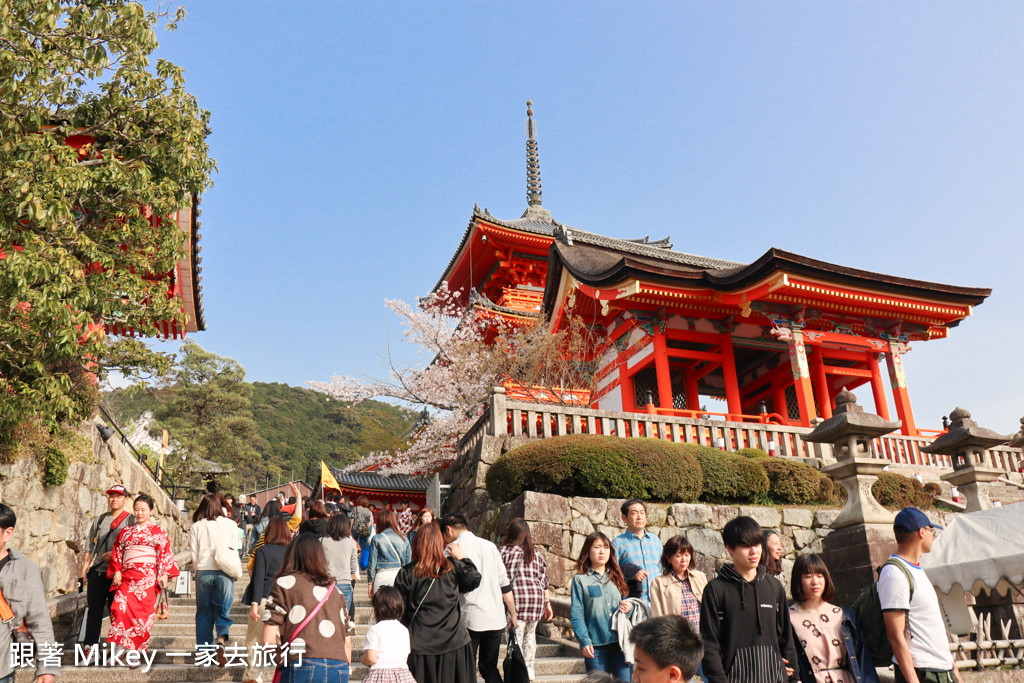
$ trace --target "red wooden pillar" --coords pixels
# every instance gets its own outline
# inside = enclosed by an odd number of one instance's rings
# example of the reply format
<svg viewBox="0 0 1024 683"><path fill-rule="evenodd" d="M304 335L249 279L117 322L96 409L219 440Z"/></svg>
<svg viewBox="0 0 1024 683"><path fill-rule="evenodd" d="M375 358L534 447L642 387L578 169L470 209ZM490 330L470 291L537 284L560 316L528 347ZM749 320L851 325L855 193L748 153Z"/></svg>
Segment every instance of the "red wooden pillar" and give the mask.
<svg viewBox="0 0 1024 683"><path fill-rule="evenodd" d="M871 385L874 401L876 413L888 422L890 419L886 396L877 354L870 352L866 354L868 367L871 373Z"/></svg>
<svg viewBox="0 0 1024 683"><path fill-rule="evenodd" d="M742 403L739 388L735 357L731 334L721 334L720 350L722 358L722 368L727 404L727 412L732 415L742 415Z"/></svg>
<svg viewBox="0 0 1024 683"><path fill-rule="evenodd" d="M789 352L793 377L800 413L800 424L809 428L811 420L817 417L813 398L813 391L802 332L800 328L792 328L789 343Z"/></svg>
<svg viewBox="0 0 1024 683"><path fill-rule="evenodd" d="M773 400L774 412L780 415L787 420L790 418L788 411L788 404L785 393L785 388L777 378L772 381Z"/></svg>
<svg viewBox="0 0 1024 683"><path fill-rule="evenodd" d="M620 386L622 410L632 412L636 410L633 381L632 375L629 372L625 362L620 369Z"/></svg>
<svg viewBox="0 0 1024 683"><path fill-rule="evenodd" d="M692 363L686 367L685 373L687 398L687 409L696 411L700 410L699 393L699 387L696 375L696 364Z"/></svg>
<svg viewBox="0 0 1024 683"><path fill-rule="evenodd" d="M917 436L918 432L915 424L902 365L901 355L896 342L890 340L887 356L887 363L897 414L902 423L901 428L901 433L910 436Z"/></svg>
<svg viewBox="0 0 1024 683"><path fill-rule="evenodd" d="M813 353L810 357L810 368L812 372L812 382L815 396L817 400L817 406L821 413L821 418L828 419L832 417L832 410L830 393L828 387L828 383L823 356L822 347L819 346L812 349Z"/></svg>
<svg viewBox="0 0 1024 683"><path fill-rule="evenodd" d="M659 407L663 409L673 409L673 401L669 361L667 353L667 339L664 331L656 331L653 342L653 352L654 356L657 382Z"/></svg>

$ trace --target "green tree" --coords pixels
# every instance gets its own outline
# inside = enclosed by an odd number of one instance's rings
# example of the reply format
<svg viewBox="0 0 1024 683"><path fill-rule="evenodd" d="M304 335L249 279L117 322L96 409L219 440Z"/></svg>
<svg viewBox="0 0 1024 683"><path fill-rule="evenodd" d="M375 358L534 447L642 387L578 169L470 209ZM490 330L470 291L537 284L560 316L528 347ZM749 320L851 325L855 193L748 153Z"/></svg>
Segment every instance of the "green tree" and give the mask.
<svg viewBox="0 0 1024 683"><path fill-rule="evenodd" d="M157 43L155 30L162 25L172 29L182 12L173 19L128 0L0 0L0 397L0 445L13 441L18 426L38 422L52 428L65 421L78 421L92 414L97 399L93 377L118 367L131 373L149 368L166 369L169 360L134 340L105 341L102 326L113 323L148 337L156 334L158 321L183 321L180 300L166 296L167 280L162 278L184 254L183 233L172 220L159 221L186 206L209 185L214 166L205 140L209 115L185 89L182 69L163 59L150 60Z"/></svg>
<svg viewBox="0 0 1024 683"><path fill-rule="evenodd" d="M235 472L227 478L232 485L265 477L267 472L260 456L268 447L253 419L251 407L252 386L244 381L246 371L237 361L208 352L194 342L188 341L181 348L182 356L176 367L165 379L167 400L155 412L156 430L167 429L176 446L168 465L195 485L200 483L195 473L202 471L201 459L231 467Z"/></svg>

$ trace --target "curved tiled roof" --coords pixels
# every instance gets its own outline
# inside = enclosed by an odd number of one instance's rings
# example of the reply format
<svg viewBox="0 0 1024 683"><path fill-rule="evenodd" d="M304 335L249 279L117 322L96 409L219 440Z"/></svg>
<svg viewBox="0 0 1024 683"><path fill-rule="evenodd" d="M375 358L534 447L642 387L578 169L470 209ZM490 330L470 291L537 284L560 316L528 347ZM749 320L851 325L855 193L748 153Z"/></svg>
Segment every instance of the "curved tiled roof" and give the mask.
<svg viewBox="0 0 1024 683"><path fill-rule="evenodd" d="M339 484L364 489L419 492L426 491L433 477L425 476L414 476L395 474L385 476L375 472L367 472L345 473L340 469L330 468Z"/></svg>

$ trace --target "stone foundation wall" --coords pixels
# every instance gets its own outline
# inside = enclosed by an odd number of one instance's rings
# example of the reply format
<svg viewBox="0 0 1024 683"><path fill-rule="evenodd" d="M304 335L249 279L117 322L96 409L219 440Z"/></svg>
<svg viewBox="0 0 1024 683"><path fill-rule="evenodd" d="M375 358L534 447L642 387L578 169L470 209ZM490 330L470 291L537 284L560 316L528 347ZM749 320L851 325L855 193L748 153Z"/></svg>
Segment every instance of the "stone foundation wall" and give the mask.
<svg viewBox="0 0 1024 683"><path fill-rule="evenodd" d="M729 559L721 538L721 530L728 521L742 514L754 518L762 527L778 530L784 550L784 583L788 585L789 575L796 557L801 554L823 551L823 540L831 531L830 525L839 510L695 504L675 504L647 503L648 531L657 534L663 542L676 535L685 535L695 550L694 566L710 576ZM548 494L526 492L513 501L475 517L474 525L481 534L500 544L505 529L512 518L521 517L529 522L534 542L544 550L552 592L558 595L568 595L575 564L587 535L596 530L613 538L626 530L619 510L624 500L577 497L571 498Z"/></svg>
<svg viewBox="0 0 1024 683"><path fill-rule="evenodd" d="M95 427L96 421L83 425L83 434L91 440L92 451L81 455L80 460L69 464L67 480L62 486L43 486L41 467L34 458L28 457L0 466L0 500L13 508L17 516L15 531L9 546L18 549L39 565L48 599L76 591L89 529L95 518L108 510L105 491L113 484L123 484L132 496L147 492L156 502L155 520L168 532L175 551L179 552L187 547L188 520L178 511L170 497L159 487L146 468L135 460L130 451L115 438L104 444Z"/></svg>

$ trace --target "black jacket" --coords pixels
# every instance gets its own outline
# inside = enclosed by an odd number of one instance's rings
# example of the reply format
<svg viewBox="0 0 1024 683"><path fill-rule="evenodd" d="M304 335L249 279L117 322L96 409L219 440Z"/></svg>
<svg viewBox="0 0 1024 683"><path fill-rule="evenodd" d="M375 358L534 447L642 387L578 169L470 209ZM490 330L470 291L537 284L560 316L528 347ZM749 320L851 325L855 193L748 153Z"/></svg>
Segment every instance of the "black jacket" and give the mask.
<svg viewBox="0 0 1024 683"><path fill-rule="evenodd" d="M434 580L428 577L415 577L415 564L409 564L401 568L396 576L394 586L403 597L405 609L402 621L410 631L411 652L415 655L430 654L441 654L467 645L471 642L469 633L465 626L460 603L460 594L470 592L479 586L482 576L471 560L448 558L452 569Z"/></svg>
<svg viewBox="0 0 1024 683"><path fill-rule="evenodd" d="M247 605L258 603L269 595L273 586L274 580L281 568L287 548L281 545L271 544L262 546L255 551L252 577L243 597L243 603Z"/></svg>
<svg viewBox="0 0 1024 683"><path fill-rule="evenodd" d="M798 681L796 652L788 607L784 589L778 580L767 575L763 567L759 567L754 582L747 582L735 571L733 565L727 563L704 590L702 599L700 629L704 644L703 672L709 683L726 683L731 680L747 683L781 683L787 680ZM795 673L787 678L783 659L787 660Z"/></svg>
<svg viewBox="0 0 1024 683"><path fill-rule="evenodd" d="M305 533L315 534L314 535L321 539L326 535L327 519L319 518L304 520L300 525L298 530L300 534Z"/></svg>

